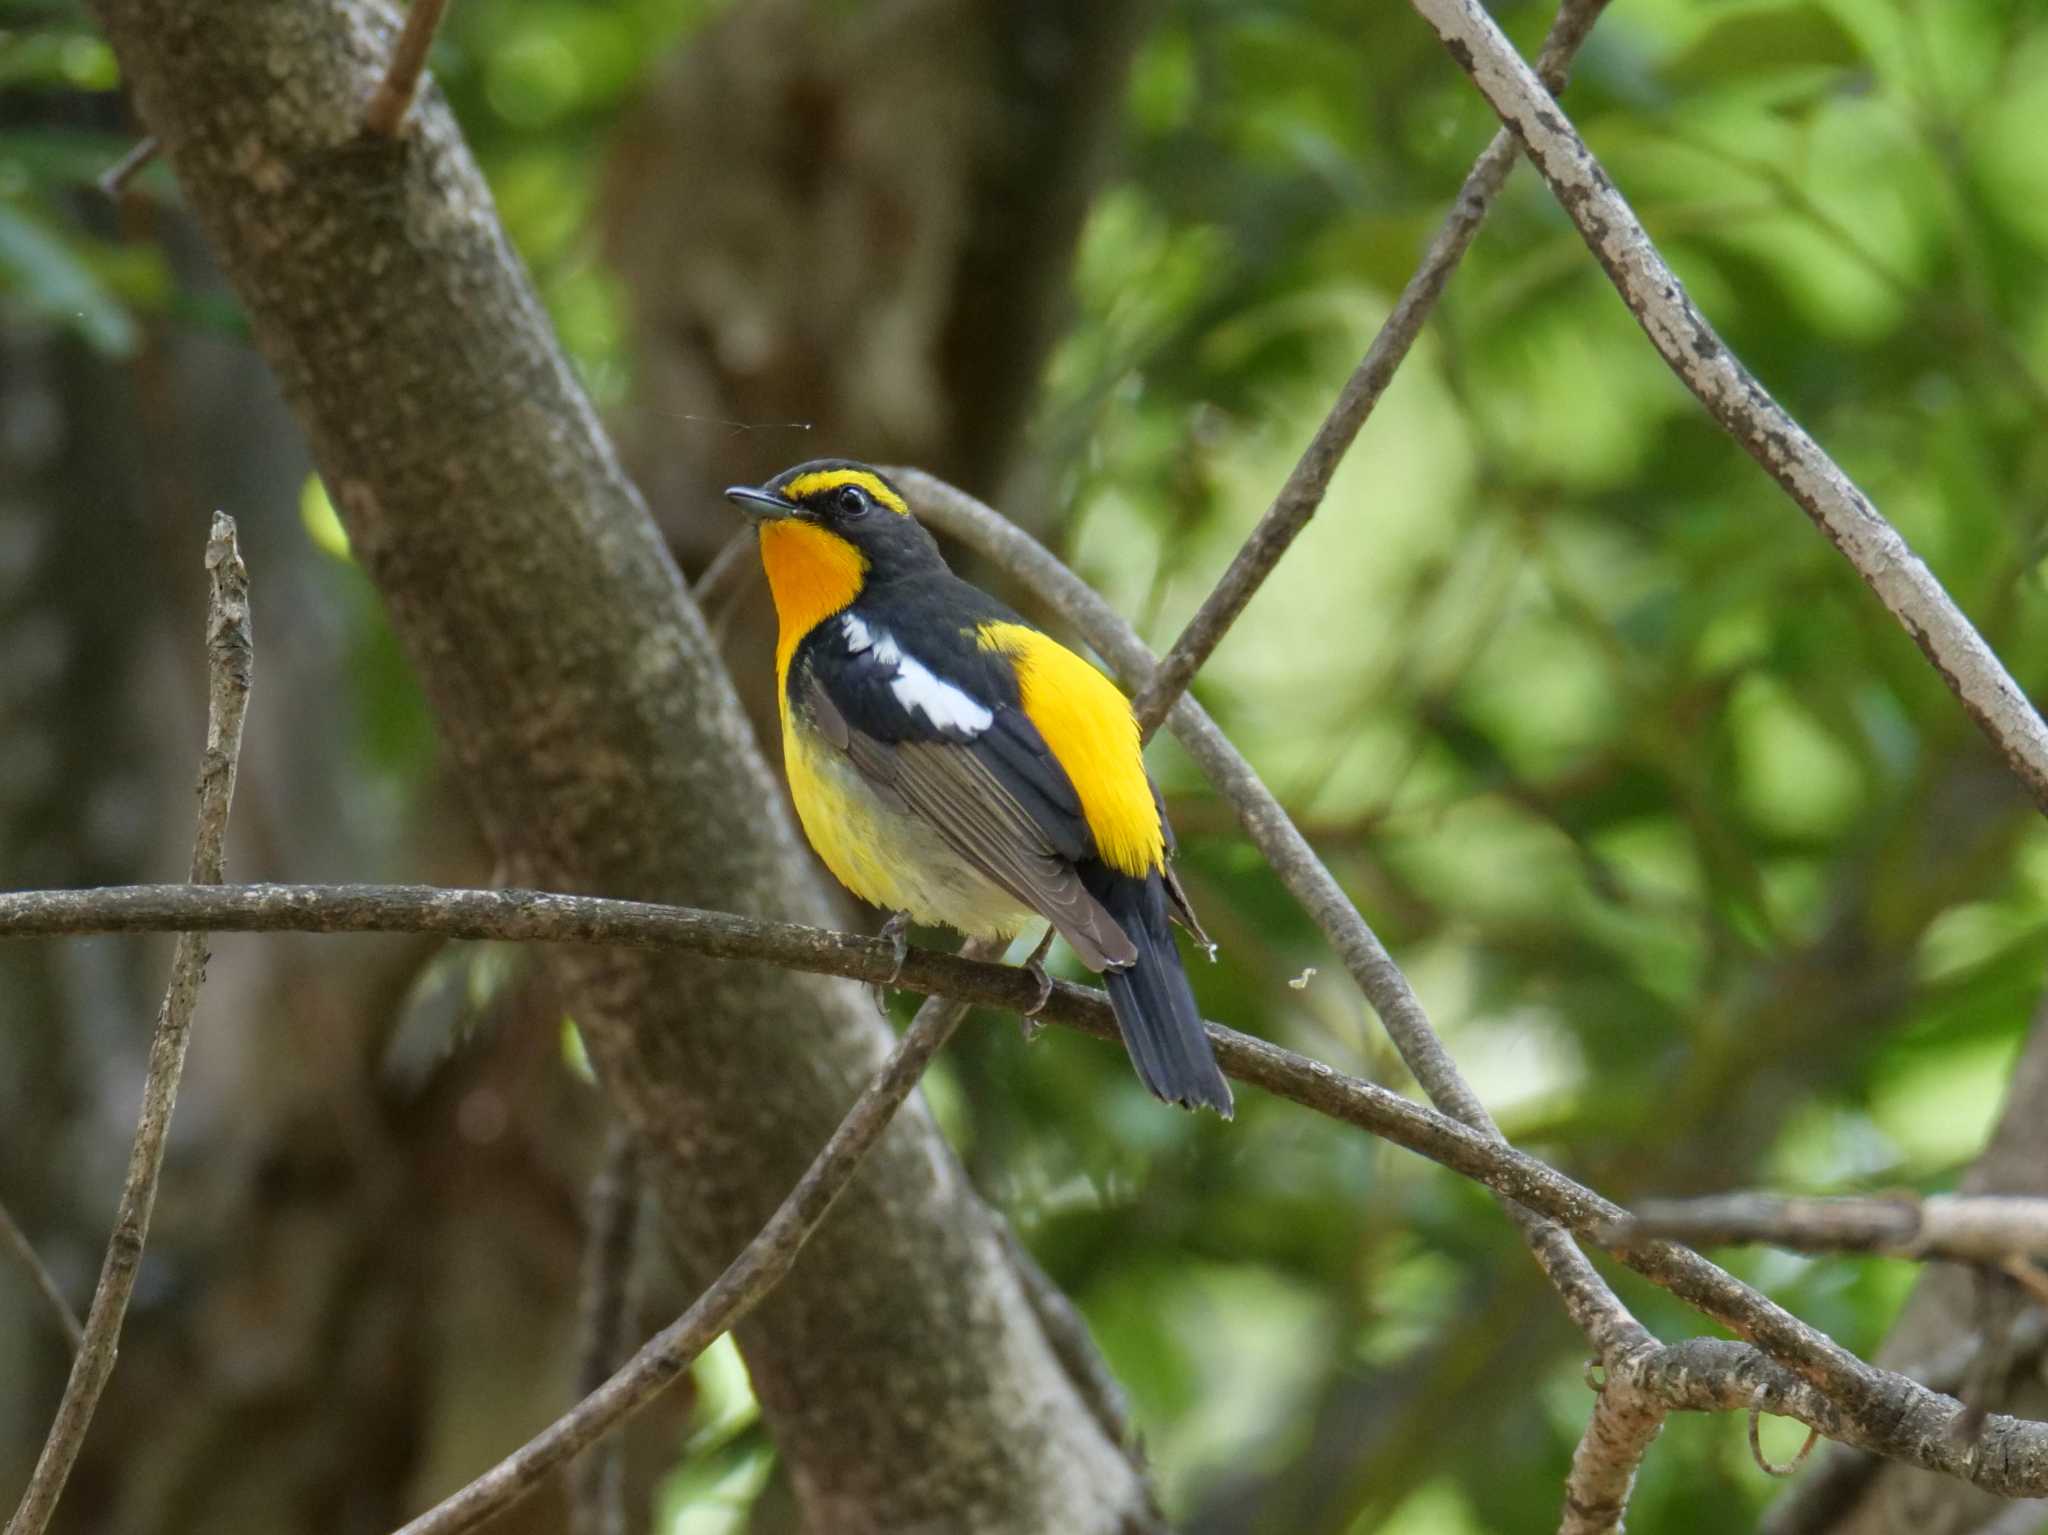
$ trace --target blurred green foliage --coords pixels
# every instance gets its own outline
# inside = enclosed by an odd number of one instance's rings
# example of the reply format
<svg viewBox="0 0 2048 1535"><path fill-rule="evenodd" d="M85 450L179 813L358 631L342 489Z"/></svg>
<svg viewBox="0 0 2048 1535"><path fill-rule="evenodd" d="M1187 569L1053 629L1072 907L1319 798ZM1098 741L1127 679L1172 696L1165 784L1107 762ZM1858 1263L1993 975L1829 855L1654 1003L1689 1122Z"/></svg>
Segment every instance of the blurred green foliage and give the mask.
<svg viewBox="0 0 2048 1535"><path fill-rule="evenodd" d="M1664 371L1538 181L1520 170L1307 534L1209 666L1197 689L1280 792L1411 973L1452 1047L1513 1137L1618 1197L1748 1186L1824 1191L1949 1185L1983 1139L2048 961L2048 835L1920 656L1837 556ZM980 1030L940 1065L931 1093L977 1179L1084 1309L1135 1406L1169 1507L1192 1528L1318 1531L1547 1530L1588 1401L1573 1340L1490 1201L1432 1167L1247 1092L1236 1126L1159 1112L1106 1048ZM2048 156L2048 14L2026 0L1627 0L1599 24L1566 104L1723 336L1907 534L2030 691L2048 684ZM1493 127L1484 107L1412 15L1320 0L1172 0L1144 45L1128 95L1123 157L1091 214L1074 278L1076 314L1050 369L1028 450L1058 472L1064 552L1161 646L1170 641L1279 484ZM590 228L606 135L654 59L712 12L696 0L458 6L435 60L568 345L603 403L626 397L633 344ZM1181 756L1160 747L1191 889L1224 953L1195 976L1209 1014L1389 1081L1401 1074L1342 972ZM143 322L221 323L181 301L149 247L119 244L82 184L122 149L109 115L77 131L0 129L0 312L53 318L118 354ZM1743 1523L1771 1494L1731 1420L1675 1421L1649 1460L1633 1517L1646 1530L1719 1531ZM668 1491L672 1530L739 1529L771 1463L732 1363L701 1367L699 1421ZM1735 1269L1859 1351L1880 1341L1914 1277L1905 1264L1734 1254ZM107 92L112 63L74 6L46 3L0 34L0 89ZM371 601L353 604L368 691L409 689ZM1625 1282L1644 1319L1671 1338L1695 1328L1681 1308ZM384 742L391 772L426 772L423 730ZM1532 51L1549 13L1524 2L1497 9Z"/></svg>

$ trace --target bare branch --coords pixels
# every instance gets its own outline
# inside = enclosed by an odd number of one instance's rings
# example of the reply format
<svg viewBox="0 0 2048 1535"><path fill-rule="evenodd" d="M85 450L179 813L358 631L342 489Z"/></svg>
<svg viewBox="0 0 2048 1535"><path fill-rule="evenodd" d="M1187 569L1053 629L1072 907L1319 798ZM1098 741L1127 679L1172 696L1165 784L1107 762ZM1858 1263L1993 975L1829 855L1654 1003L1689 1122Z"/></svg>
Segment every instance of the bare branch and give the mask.
<svg viewBox="0 0 2048 1535"><path fill-rule="evenodd" d="M364 112L364 130L375 137L388 138L397 136L418 92L430 50L449 0L412 0L385 74Z"/></svg>
<svg viewBox="0 0 2048 1535"><path fill-rule="evenodd" d="M641 1202L639 1165L631 1135L623 1123L615 1123L609 1133L602 1166L590 1190L580 1319L581 1351L577 1390L581 1397L600 1388L623 1359L636 1318L634 1275ZM579 1457L572 1470L570 1535L625 1535L623 1441L611 1436Z"/></svg>
<svg viewBox="0 0 2048 1535"><path fill-rule="evenodd" d="M1258 775L1196 701L1183 695L1168 716L1172 729L1222 796L1234 807L1248 835L1326 937L1380 1018L1409 1069L1433 1102L1458 1119L1498 1139L1498 1129L1445 1050L1414 990L1370 927ZM1142 688L1156 662L1142 640L1110 605L1039 543L987 505L914 468L890 471L924 519L1004 566L1074 626L1132 689ZM1641 1348L1653 1341L1564 1233L1512 1207L1509 1211L1573 1321L1603 1357L1616 1348Z"/></svg>
<svg viewBox="0 0 2048 1535"><path fill-rule="evenodd" d="M2048 726L1929 569L1844 472L1744 367L1700 313L1610 178L1477 0L1410 0L1526 150L1659 354L1714 418L1808 514L1909 634L2020 779L2037 805L2048 811Z"/></svg>
<svg viewBox="0 0 2048 1535"><path fill-rule="evenodd" d="M1667 1412L1663 1405L1627 1379L1615 1376L1599 1390L1586 1431L1574 1453L1566 1485L1560 1535L1602 1535L1621 1530L1638 1467L1661 1429Z"/></svg>
<svg viewBox="0 0 2048 1535"><path fill-rule="evenodd" d="M1912 1258L2004 1266L2009 1259L2048 1257L2048 1198L2004 1195L1801 1198L1744 1193L1679 1201L1645 1202L1632 1217L1602 1235L1603 1246L1624 1247L1636 1240L1662 1237L1700 1246L1730 1243L1762 1243L1805 1252L1860 1251Z"/></svg>
<svg viewBox="0 0 2048 1535"><path fill-rule="evenodd" d="M75 1355L82 1341L81 1325L54 1278L4 1203L0 1203L0 1246L6 1247L40 1294L65 1335Z"/></svg>
<svg viewBox="0 0 2048 1535"><path fill-rule="evenodd" d="M1805 1465L1820 1436L1817 1429L1810 1429L1800 1449L1788 1463L1773 1462L1763 1450L1760 1437L1760 1428L1768 1390L1760 1385L1753 1394L1747 1418L1747 1442L1754 1464L1769 1477L1788 1478L1794 1475Z"/></svg>
<svg viewBox="0 0 2048 1535"><path fill-rule="evenodd" d="M766 1225L687 1311L650 1340L626 1365L563 1417L489 1471L402 1528L398 1535L449 1535L472 1527L526 1496L561 1463L618 1426L678 1380L702 1351L745 1316L788 1272L802 1248L960 1022L969 1003L932 998L923 1005L895 1049ZM970 943L964 952L970 960L1001 951L1001 945Z"/></svg>
<svg viewBox="0 0 2048 1535"><path fill-rule="evenodd" d="M1783 1498L1769 1506L1757 1527L1757 1535L1818 1535L1833 1528L1869 1483L1883 1461L1854 1447L1838 1444ZM1946 1343L1936 1354L1902 1368L1899 1372L1936 1392L1955 1395L1990 1341L1980 1333L1970 1333ZM2012 1326L2009 1342L2011 1364L2018 1365L2038 1357L2048 1342L2048 1313L2034 1311L2020 1317Z"/></svg>
<svg viewBox="0 0 2048 1535"><path fill-rule="evenodd" d="M451 937L685 949L719 958L757 960L873 983L878 982L1022 1013L1038 1001L1039 983L1023 969L913 947L897 974L893 950L880 939L682 908L522 891L440 890L425 887L256 885L232 887L155 886L0 895L0 936L175 929L336 932L424 931ZM1959 1403L1871 1365L1687 1248L1651 1240L1616 1254L1628 1266L1756 1346L1725 1355L1676 1354L1665 1375L1643 1377L1673 1410L1746 1410L1759 1381L1771 1385L1767 1410L1804 1421L1830 1437L1964 1479L2003 1495L2048 1495L2048 1427L1994 1415L1982 1436L1999 1454L1971 1454L1949 1431L1964 1410ZM1591 1241L1627 1216L1621 1208L1487 1133L1276 1045L1211 1024L1210 1037L1221 1067L1234 1078L1381 1137L1474 1180L1552 1224L1562 1243L1571 1231ZM1056 981L1040 1017L1113 1041L1119 1036L1107 998L1097 990ZM1651 1345L1609 1357L1674 1354Z"/></svg>
<svg viewBox="0 0 2048 1535"><path fill-rule="evenodd" d="M1475 163L1420 264L1277 495L1220 580L1133 700L1143 734L1151 736L1296 538L1320 508L1336 470L1405 359L1509 176L1519 149L1512 135L1502 128ZM1562 90L1572 59L1609 0L1563 0L1544 44L1539 69L1552 91Z"/></svg>
<svg viewBox="0 0 2048 1535"><path fill-rule="evenodd" d="M96 179L96 185L103 195L110 199L118 199L126 189L132 178L158 156L160 145L156 137L151 134L140 139L112 165Z"/></svg>
<svg viewBox="0 0 2048 1535"><path fill-rule="evenodd" d="M41 1535L55 1509L116 1359L120 1331L142 1258L196 1004L209 952L203 933L186 930L178 935L169 983L153 1035L136 1136L108 1250L63 1396L28 1486L7 1530L8 1535ZM218 885L223 873L225 832L234 789L253 663L247 574L239 553L233 519L216 512L205 556L211 585L206 642L210 682L207 739L198 781L199 811L189 877L194 885Z"/></svg>
<svg viewBox="0 0 2048 1535"><path fill-rule="evenodd" d="M1697 1338L1626 1358L1609 1369L1610 1383L1617 1377L1630 1380L1674 1411L1735 1412L1763 1411L1797 1420L1831 1439L1959 1479L2006 1497L2038 1497L2048 1491L2048 1426L1994 1414L1982 1418L1982 1432L1969 1438L1954 1431L1969 1415L1962 1404L1865 1364L1879 1395L1834 1394L1778 1364L1754 1348L1718 1339Z"/></svg>

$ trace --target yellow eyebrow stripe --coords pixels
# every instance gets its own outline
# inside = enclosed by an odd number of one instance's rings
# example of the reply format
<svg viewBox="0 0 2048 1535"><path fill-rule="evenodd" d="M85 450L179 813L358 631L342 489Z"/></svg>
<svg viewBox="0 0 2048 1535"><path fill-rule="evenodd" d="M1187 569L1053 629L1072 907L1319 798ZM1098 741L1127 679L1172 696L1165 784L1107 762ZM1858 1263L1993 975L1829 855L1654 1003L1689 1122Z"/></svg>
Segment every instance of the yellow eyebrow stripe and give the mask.
<svg viewBox="0 0 2048 1535"><path fill-rule="evenodd" d="M849 484L859 486L881 504L901 515L910 515L906 502L878 476L868 471L855 469L835 469L813 472L800 476L781 487L782 494L793 500L801 501L808 497Z"/></svg>

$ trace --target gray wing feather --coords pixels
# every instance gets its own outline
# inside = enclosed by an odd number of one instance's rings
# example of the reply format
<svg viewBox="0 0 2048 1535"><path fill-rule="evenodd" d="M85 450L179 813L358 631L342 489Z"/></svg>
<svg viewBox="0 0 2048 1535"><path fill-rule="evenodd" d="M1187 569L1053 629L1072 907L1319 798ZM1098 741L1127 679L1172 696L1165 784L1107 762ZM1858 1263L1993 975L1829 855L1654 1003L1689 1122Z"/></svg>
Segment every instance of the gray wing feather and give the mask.
<svg viewBox="0 0 2048 1535"><path fill-rule="evenodd" d="M1092 971L1129 966L1138 958L1134 942L1085 888L1072 864L1062 857L1026 809L969 747L943 741L883 743L856 730L848 731L848 756L863 777L880 789L898 795L960 855L1001 888L1052 923Z"/></svg>

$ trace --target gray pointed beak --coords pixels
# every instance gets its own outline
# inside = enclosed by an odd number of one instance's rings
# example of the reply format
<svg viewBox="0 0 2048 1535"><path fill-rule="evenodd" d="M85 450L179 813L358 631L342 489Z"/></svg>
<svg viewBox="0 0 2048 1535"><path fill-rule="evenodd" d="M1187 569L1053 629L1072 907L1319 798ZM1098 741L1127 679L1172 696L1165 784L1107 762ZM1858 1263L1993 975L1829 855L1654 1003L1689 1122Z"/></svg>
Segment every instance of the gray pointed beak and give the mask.
<svg viewBox="0 0 2048 1535"><path fill-rule="evenodd" d="M797 504L776 493L749 486L730 486L724 492L725 498L736 506L753 521L793 517L801 510Z"/></svg>

